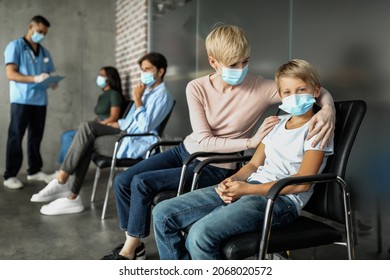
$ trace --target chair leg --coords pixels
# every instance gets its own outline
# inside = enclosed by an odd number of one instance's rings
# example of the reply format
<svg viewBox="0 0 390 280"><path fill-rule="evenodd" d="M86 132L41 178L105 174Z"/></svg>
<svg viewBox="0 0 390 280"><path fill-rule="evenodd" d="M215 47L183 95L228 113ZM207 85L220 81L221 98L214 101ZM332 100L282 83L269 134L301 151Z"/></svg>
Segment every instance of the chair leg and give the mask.
<svg viewBox="0 0 390 280"><path fill-rule="evenodd" d="M105 219L105 215L108 203L109 196L110 190L111 186L112 188L114 177L115 167L111 167L110 172L110 173L107 185L103 208L101 218L103 220Z"/></svg>
<svg viewBox="0 0 390 280"><path fill-rule="evenodd" d="M381 211L381 207L380 202L381 204L380 198L377 193L376 202L376 220L377 246L377 252L378 254L382 253L382 226ZM389 251L390 253L390 249L389 247Z"/></svg>
<svg viewBox="0 0 390 280"><path fill-rule="evenodd" d="M102 170L98 167L97 166L96 170L94 182L92 191L91 200L89 201L94 202L95 200L95 196L96 194L97 184L100 177L101 171Z"/></svg>
<svg viewBox="0 0 390 280"><path fill-rule="evenodd" d="M104 201L103 209L102 211L101 220L104 220L105 218L106 209L107 207L109 194L110 190L110 186L107 185L106 193Z"/></svg>
<svg viewBox="0 0 390 280"><path fill-rule="evenodd" d="M193 180L191 186L191 191L194 191L196 189L197 183L199 177L199 173L194 173L193 178Z"/></svg>

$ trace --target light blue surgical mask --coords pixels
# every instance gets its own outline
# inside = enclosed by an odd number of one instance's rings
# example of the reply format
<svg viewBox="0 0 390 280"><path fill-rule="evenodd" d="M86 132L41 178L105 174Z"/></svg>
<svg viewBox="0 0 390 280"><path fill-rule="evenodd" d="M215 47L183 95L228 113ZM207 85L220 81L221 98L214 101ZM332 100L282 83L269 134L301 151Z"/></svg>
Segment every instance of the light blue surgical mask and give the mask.
<svg viewBox="0 0 390 280"><path fill-rule="evenodd" d="M153 85L156 81L154 77L154 73L148 72L146 72L142 71L141 74L141 82L147 86L149 86Z"/></svg>
<svg viewBox="0 0 390 280"><path fill-rule="evenodd" d="M34 43L38 43L42 42L45 37L44 35L36 31L35 31L31 37L31 39Z"/></svg>
<svg viewBox="0 0 390 280"><path fill-rule="evenodd" d="M103 88L107 85L107 82L105 77L98 75L96 79L96 83L98 87Z"/></svg>
<svg viewBox="0 0 390 280"><path fill-rule="evenodd" d="M315 99L312 94L306 93L308 94L293 94L287 97L283 98L282 103L283 104L279 106L279 108L288 113L294 116L302 115L306 113L309 109L311 109L314 103L315 103Z"/></svg>
<svg viewBox="0 0 390 280"><path fill-rule="evenodd" d="M248 72L248 66L247 64L244 68L240 69L236 69L232 68L222 67L222 71L221 78L227 83L234 86L239 84L242 83L246 76Z"/></svg>

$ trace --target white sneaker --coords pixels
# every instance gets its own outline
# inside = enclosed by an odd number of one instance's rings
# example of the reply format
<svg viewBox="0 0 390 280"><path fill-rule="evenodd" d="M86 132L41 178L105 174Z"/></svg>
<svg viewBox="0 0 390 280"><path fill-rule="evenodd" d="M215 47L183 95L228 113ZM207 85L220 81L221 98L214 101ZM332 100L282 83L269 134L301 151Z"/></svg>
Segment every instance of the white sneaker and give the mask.
<svg viewBox="0 0 390 280"><path fill-rule="evenodd" d="M43 181L48 184L49 183L50 183L53 178L51 178L51 176L41 171L38 172L32 175L27 175L27 180L30 181Z"/></svg>
<svg viewBox="0 0 390 280"><path fill-rule="evenodd" d="M3 181L3 185L8 188L11 189L19 189L23 187L23 185L21 181L15 177L11 177Z"/></svg>
<svg viewBox="0 0 390 280"><path fill-rule="evenodd" d="M46 205L42 205L40 212L45 215L55 215L70 214L82 212L84 209L80 196L77 196L76 199L70 199L66 197L64 198L60 198Z"/></svg>
<svg viewBox="0 0 390 280"><path fill-rule="evenodd" d="M60 172L60 170L56 170L54 173L46 175L50 178L50 181L54 179L58 178L58 176Z"/></svg>
<svg viewBox="0 0 390 280"><path fill-rule="evenodd" d="M71 193L69 182L68 180L68 182L64 184L60 184L57 179L53 179L46 187L37 193L32 196L31 201L32 202L46 202L54 200L58 198L68 197Z"/></svg>

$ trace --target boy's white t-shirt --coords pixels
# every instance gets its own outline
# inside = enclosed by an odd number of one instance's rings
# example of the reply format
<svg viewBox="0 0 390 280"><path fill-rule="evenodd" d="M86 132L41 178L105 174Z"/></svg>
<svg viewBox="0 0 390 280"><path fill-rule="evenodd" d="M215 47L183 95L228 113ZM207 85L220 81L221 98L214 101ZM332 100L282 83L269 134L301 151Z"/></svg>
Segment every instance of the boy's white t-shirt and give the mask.
<svg viewBox="0 0 390 280"><path fill-rule="evenodd" d="M294 129L286 129L286 123L291 117L291 115L279 116L280 121L268 135L264 138L262 142L265 146L265 154L266 158L263 166L258 167L257 171L251 174L247 180L248 182L255 181L262 183L265 183L278 180L296 174L300 167L305 151L310 150L322 150L326 153L318 174L320 174L326 165L326 160L329 155L333 154L333 138L331 144L322 149L320 147L320 142L316 147L312 147L311 145L315 138L315 136L309 140L305 140L307 133L308 135L309 122L298 128ZM304 205L307 203L313 191L311 187L309 191L302 193L289 194L287 195L294 203L299 214Z"/></svg>

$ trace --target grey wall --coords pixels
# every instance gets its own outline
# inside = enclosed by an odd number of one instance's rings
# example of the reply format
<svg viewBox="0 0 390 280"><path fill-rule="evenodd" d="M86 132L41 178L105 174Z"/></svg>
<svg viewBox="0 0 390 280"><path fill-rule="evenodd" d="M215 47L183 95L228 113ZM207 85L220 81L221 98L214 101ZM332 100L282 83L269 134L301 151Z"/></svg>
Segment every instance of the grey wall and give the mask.
<svg viewBox="0 0 390 280"><path fill-rule="evenodd" d="M215 0L211 1L199 1L193 0L185 6L170 12L164 16L154 20L152 24L152 50L159 51L166 55L169 65L166 77L166 81L177 101L176 106L166 130L167 137L184 137L192 131L189 122L188 110L185 95L186 83L195 78L209 73L214 70L209 66L204 44L207 34L212 30L216 23L226 23L239 25L246 30L251 41L252 51L250 65L251 71L269 78L273 78L273 71L288 58L288 24L289 8L287 0L260 1L256 0L234 1Z"/></svg>
<svg viewBox="0 0 390 280"><path fill-rule="evenodd" d="M194 78L196 74L196 65L197 61L196 46L197 41L196 32L196 1L193 1L179 9L171 12L165 16L157 19L152 24L151 51L155 51L160 52L166 56L168 63L168 69L164 79L168 86L176 101L176 105L165 130L165 137L173 138L185 136L190 132L190 128L186 125L189 119L185 95L185 88L188 81Z"/></svg>
<svg viewBox="0 0 390 280"><path fill-rule="evenodd" d="M294 2L293 10L292 39L292 57L300 57L313 62L317 67L322 77L323 85L330 90L335 100L356 99L362 99L366 101L368 109L351 154L347 172L348 180L361 204L362 212L367 210L368 199L372 197L373 190L386 191L387 195L382 196L390 203L389 189L390 183L384 171L388 172L390 166L388 162L390 154L390 132L388 122L390 118L390 96L387 90L389 86L390 64L390 39L385 27L390 25L390 20L388 16L390 9L390 2L385 0L366 1L362 0L322 1L299 0Z"/></svg>
<svg viewBox="0 0 390 280"><path fill-rule="evenodd" d="M115 65L115 14L116 0L96 0L0 0L0 46L2 51L1 55L0 80L0 114L1 118L0 127L0 171L3 175L5 164L5 151L7 131L9 122L9 99L8 82L5 76L4 58L3 53L8 42L24 35L27 31L29 21L35 14L40 14L46 17L51 23L48 34L43 44L51 53L57 70L55 74L62 75L67 78L60 82L60 87L56 91L49 90L49 103L44 137L41 147L44 163L43 170L48 171L54 171L56 167L56 161L59 148L59 141L61 132L67 129L77 128L82 120L91 120L94 116L93 109L100 91L94 83L100 67L107 65ZM26 160L20 172L26 173ZM26 150L24 154L26 159Z"/></svg>
<svg viewBox="0 0 390 280"><path fill-rule="evenodd" d="M390 2L386 0L367 1L361 0L333 0L321 1L299 0L247 0L243 1L209 0L194 0L185 6L171 12L153 22L152 47L166 54L171 67L178 71L168 72L167 81L178 101L175 118L167 127L167 134L184 136L191 131L185 98L185 86L192 78L204 75L212 71L208 63L204 45L205 37L217 22L239 25L247 31L252 47L250 66L252 72L259 73L268 78L273 78L273 74L277 67L291 58L302 58L308 60L318 68L324 87L330 90L335 100L362 99L368 103L368 111L363 123L350 158L350 163L347 171L348 181L360 193L375 190L379 186L386 188L390 184L384 173L378 171L386 169L378 163L381 157L387 157L386 164L388 171L390 132L388 128L390 97L386 89L389 88L390 64L390 40L388 34ZM361 195L363 201L369 197Z"/></svg>

